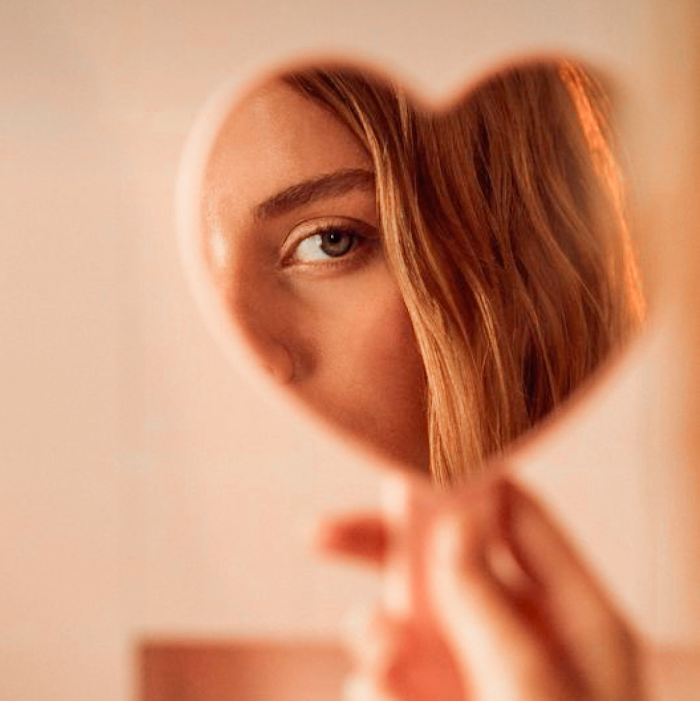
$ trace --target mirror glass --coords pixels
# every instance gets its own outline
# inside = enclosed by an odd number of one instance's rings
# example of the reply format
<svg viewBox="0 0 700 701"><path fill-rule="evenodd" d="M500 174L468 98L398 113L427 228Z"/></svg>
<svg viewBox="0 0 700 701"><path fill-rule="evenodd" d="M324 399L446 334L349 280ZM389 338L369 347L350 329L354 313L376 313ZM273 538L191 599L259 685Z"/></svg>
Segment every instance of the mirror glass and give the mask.
<svg viewBox="0 0 700 701"><path fill-rule="evenodd" d="M627 222L626 189L614 127L613 101L605 83L574 60L550 59L512 64L480 79L446 105L430 105L385 76L336 63L299 67L274 74L235 95L210 126L197 177L182 191L193 217L185 234L187 255L200 256L203 280L211 292L207 303L219 307L236 338L279 394L308 407L330 427L389 461L428 474L444 485L480 472L486 461L502 453L553 414L608 360L621 350L641 323L644 304Z"/></svg>

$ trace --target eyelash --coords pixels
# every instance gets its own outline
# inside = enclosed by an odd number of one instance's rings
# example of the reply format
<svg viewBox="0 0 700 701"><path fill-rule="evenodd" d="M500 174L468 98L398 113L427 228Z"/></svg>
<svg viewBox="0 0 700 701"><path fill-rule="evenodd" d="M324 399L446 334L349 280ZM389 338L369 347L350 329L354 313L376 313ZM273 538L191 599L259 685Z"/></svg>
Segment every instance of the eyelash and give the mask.
<svg viewBox="0 0 700 701"><path fill-rule="evenodd" d="M292 240L290 244L286 242L280 264L281 268L288 268L294 266L327 270L329 269L346 268L362 263L364 259L374 248L373 244L378 243L374 236L370 236L365 231L366 227L344 223L340 224L331 223L318 226L317 228L308 230L304 235ZM300 247L304 242L317 237L321 240L323 236L335 233L352 237L352 243L348 251L336 257L326 254L326 259L307 261L298 260L297 255Z"/></svg>

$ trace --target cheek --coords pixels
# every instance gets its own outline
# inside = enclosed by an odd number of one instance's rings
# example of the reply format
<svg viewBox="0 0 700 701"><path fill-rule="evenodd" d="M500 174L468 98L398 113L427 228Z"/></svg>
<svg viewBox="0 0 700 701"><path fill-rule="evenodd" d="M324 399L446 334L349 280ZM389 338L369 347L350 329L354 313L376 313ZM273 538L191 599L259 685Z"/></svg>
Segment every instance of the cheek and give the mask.
<svg viewBox="0 0 700 701"><path fill-rule="evenodd" d="M413 331L408 314L400 296L396 292L377 299L365 307L364 317L357 320L354 349L358 363L364 367L366 376L373 378L379 387L383 387L385 391L397 391L409 386L420 387L412 383L423 376L422 360L417 350Z"/></svg>
<svg viewBox="0 0 700 701"><path fill-rule="evenodd" d="M313 342L316 361L314 371L306 383L296 388L327 418L350 430L363 439L404 462L425 464L427 445L424 370L421 356L418 352L410 320L395 283L385 269L328 284L324 294L315 296L313 326L307 330Z"/></svg>
<svg viewBox="0 0 700 701"><path fill-rule="evenodd" d="M410 320L397 287L385 267L381 267L364 275L337 281L318 297L311 334L314 340L317 360L316 373L318 381L330 382L332 377L343 380L348 391L357 385L368 385L370 380L386 391L408 384L423 375L422 361L418 353Z"/></svg>

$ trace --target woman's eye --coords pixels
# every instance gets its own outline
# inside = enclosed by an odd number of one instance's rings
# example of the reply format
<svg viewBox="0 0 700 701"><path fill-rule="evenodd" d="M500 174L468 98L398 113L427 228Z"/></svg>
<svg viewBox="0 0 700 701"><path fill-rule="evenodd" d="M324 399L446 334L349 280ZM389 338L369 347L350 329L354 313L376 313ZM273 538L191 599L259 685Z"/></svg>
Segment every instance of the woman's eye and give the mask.
<svg viewBox="0 0 700 701"><path fill-rule="evenodd" d="M363 220L345 217L328 218L305 221L293 228L281 245L279 261L280 268L294 268L296 265L310 273L320 274L346 272L360 268L382 254L381 236L377 227Z"/></svg>
<svg viewBox="0 0 700 701"><path fill-rule="evenodd" d="M335 228L315 233L301 240L296 247L293 257L296 262L310 262L341 258L355 249L358 243L358 235L352 231Z"/></svg>

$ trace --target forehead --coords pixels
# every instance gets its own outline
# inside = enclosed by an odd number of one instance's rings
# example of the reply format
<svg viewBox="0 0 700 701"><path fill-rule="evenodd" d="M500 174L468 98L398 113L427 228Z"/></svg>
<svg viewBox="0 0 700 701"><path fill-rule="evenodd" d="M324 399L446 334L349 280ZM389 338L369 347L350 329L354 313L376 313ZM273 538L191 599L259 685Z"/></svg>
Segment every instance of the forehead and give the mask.
<svg viewBox="0 0 700 701"><path fill-rule="evenodd" d="M252 91L233 109L216 140L207 167L205 182L205 196L210 205L218 207L225 205L241 213L274 194L294 184L322 174L329 174L344 168L371 168L371 159L359 141L347 127L328 110L298 92L278 79Z"/></svg>

